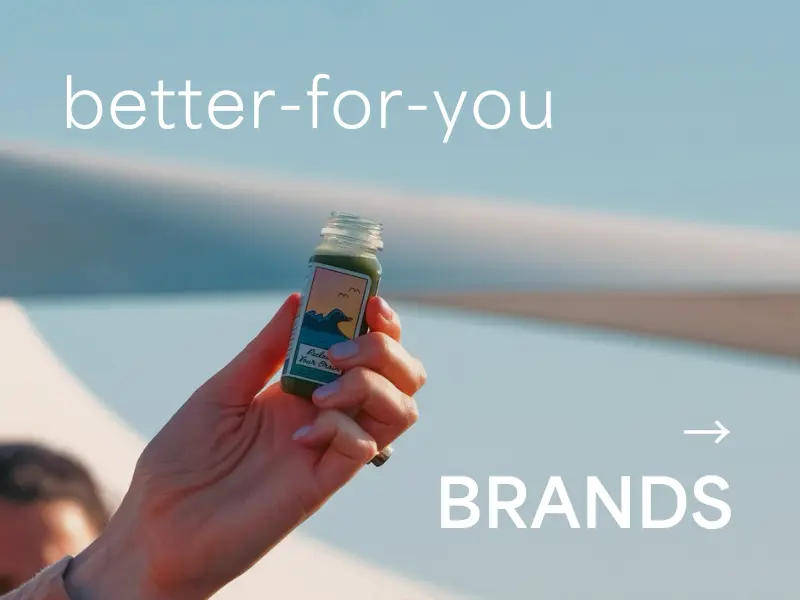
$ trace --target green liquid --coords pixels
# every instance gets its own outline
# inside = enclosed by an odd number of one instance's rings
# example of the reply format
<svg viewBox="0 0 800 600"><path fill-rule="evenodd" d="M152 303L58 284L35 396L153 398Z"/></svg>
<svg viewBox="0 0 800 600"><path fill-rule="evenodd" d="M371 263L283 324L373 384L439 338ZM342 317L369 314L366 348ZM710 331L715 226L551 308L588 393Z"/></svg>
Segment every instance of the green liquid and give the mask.
<svg viewBox="0 0 800 600"><path fill-rule="evenodd" d="M371 280L371 286L368 292L368 298L372 298L377 294L382 272L382 267L377 257L370 254L366 255L338 254L328 252L312 255L309 261L359 273L369 276ZM321 384L297 378L284 373L281 378L281 388L286 393L302 397L310 400L313 393ZM369 328L365 318L362 322L360 329L355 335L358 336L366 334Z"/></svg>

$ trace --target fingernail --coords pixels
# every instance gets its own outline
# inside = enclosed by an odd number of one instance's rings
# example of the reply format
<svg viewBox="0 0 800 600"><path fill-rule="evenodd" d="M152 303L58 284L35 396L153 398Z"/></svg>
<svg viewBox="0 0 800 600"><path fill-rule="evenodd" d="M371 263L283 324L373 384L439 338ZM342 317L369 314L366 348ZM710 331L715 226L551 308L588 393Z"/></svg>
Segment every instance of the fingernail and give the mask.
<svg viewBox="0 0 800 600"><path fill-rule="evenodd" d="M312 425L306 425L301 427L296 431L292 437L293 440L297 440L304 437L308 435L312 429Z"/></svg>
<svg viewBox="0 0 800 600"><path fill-rule="evenodd" d="M358 351L358 346L356 342L352 340L339 343L333 346L329 350L329 355L333 360L338 360L350 358L356 355Z"/></svg>
<svg viewBox="0 0 800 600"><path fill-rule="evenodd" d="M377 297L378 314L382 316L386 321L391 322L394 317L394 311L385 300L381 297Z"/></svg>
<svg viewBox="0 0 800 600"><path fill-rule="evenodd" d="M313 398L315 401L319 401L323 402L339 390L340 384L338 380L337 380L321 387L316 389L313 394Z"/></svg>

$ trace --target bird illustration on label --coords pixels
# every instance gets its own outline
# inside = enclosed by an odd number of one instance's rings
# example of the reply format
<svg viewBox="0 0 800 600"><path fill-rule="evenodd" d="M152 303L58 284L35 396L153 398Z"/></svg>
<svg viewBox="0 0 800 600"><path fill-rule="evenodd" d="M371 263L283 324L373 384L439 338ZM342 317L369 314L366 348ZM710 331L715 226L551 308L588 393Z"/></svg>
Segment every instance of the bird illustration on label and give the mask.
<svg viewBox="0 0 800 600"><path fill-rule="evenodd" d="M290 368L290 375L321 383L327 383L336 379L342 373L329 362L327 351L330 347L358 336L363 320L370 280L366 275L320 265L313 265L313 273L301 309L303 319L298 319L296 335L291 353L292 361Z"/></svg>

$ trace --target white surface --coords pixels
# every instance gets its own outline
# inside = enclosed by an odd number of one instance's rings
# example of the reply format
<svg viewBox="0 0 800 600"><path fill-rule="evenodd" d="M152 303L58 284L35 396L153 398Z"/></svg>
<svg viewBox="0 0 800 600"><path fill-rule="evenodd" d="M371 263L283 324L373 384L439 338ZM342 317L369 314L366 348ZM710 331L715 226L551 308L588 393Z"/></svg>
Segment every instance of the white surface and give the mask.
<svg viewBox="0 0 800 600"><path fill-rule="evenodd" d="M305 262L329 210L345 210L376 217L385 223L386 250L380 255L386 276L381 283L382 294L440 306L468 308L525 318L593 326L793 357L800 356L797 325L789 327L800 310L800 235L598 214L527 204L514 204L463 197L441 197L310 181L289 181L269 176L78 153L0 143L0 188L5 193L0 206L0 295L19 298L197 292L223 292L295 289L300 283Z"/></svg>
<svg viewBox="0 0 800 600"><path fill-rule="evenodd" d="M763 230L601 214L533 204L510 204L496 198L449 197L322 182L285 179L257 172L240 172L69 151L0 141L0 178L11 189L6 207L0 204L0 224L31 220L17 244L31 266L43 248L50 267L55 259L53 249L82 260L69 265L73 270L90 269L102 254L120 261L117 268L133 266L128 261L143 261L143 251L133 258L126 253L150 233L157 244L166 242L140 225L154 222L176 236L195 231L209 245L273 251L277 248L294 258L294 242L302 255L315 240L324 219L331 210L350 211L376 217L386 225L386 250L382 256L393 266L393 280L386 283L406 291L468 290L558 289L636 289L770 291L800 289L800 235ZM108 231L107 227L120 227L118 220L103 220L120 215L137 218L136 238L128 239L129 231ZM70 209L58 221L60 235L48 235L48 217L57 203ZM9 263L5 273L0 256L0 282L17 274L18 262ZM277 278L261 274L261 286L277 285ZM140 288L163 286L147 280L136 284ZM85 241L93 241L92 255L84 252ZM16 197L26 200L24 205L14 206ZM167 238L178 247L182 238ZM112 273L97 272L112 281ZM25 208L38 210L30 217Z"/></svg>

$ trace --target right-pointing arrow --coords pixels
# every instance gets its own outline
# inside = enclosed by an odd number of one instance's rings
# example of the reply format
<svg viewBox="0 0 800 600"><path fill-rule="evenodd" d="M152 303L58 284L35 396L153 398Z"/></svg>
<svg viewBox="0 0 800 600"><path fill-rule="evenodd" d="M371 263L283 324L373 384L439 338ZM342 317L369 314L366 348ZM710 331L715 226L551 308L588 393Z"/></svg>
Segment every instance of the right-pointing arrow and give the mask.
<svg viewBox="0 0 800 600"><path fill-rule="evenodd" d="M715 440L715 444L719 444L730 432L727 428L725 428L718 420L714 422L718 429L710 430L685 430L683 433L686 435L718 435L717 439Z"/></svg>

